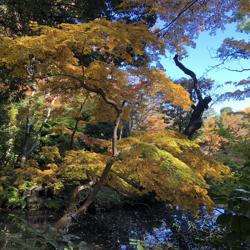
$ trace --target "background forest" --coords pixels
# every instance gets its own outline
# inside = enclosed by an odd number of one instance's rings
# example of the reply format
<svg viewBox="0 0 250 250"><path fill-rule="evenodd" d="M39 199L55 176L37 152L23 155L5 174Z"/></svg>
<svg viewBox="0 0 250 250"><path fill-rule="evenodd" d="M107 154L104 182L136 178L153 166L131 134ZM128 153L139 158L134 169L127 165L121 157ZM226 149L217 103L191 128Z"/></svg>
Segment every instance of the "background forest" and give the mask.
<svg viewBox="0 0 250 250"><path fill-rule="evenodd" d="M213 106L226 100L242 100L250 97L250 77L233 83L225 74L225 86L231 85L230 90L217 91L218 83L203 76L196 76L195 71L181 61L188 56L188 47L195 47L196 40L201 33L208 31L214 36L227 25L233 23L237 25L237 31L247 35L250 31L250 2L246 0L225 0L221 1L189 0L80 0L24 1L2 0L0 4L0 213L0 249L250 249L250 106L238 112L229 107L222 108L220 114L214 113ZM137 235L127 236L124 245L120 233L110 240L105 240L105 223L108 230L122 220L117 232L124 227L124 234L128 233L125 209L139 214L139 223L152 217L161 222L166 219L170 237L148 243L143 237ZM249 68L239 63L250 59L250 40L237 40L230 37L225 39L215 54L220 63L213 67L219 70L236 61L240 67L227 69L236 73L249 72ZM186 75L185 78L174 79L170 78L162 60L163 56L171 56L173 66ZM27 219L35 211L42 214L43 224ZM162 223L150 229L154 235ZM98 236L104 240L97 242L93 236ZM150 211L144 219L144 211ZM82 238L81 232L90 240ZM154 223L149 221L144 228ZM24 239L35 239L28 243Z"/></svg>

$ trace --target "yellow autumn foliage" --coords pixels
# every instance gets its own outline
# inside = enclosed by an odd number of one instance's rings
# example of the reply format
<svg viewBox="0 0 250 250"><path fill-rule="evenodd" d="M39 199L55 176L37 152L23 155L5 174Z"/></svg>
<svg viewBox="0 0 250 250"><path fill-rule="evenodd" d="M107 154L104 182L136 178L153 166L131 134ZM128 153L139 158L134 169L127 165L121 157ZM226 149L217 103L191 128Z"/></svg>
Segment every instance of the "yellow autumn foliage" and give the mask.
<svg viewBox="0 0 250 250"><path fill-rule="evenodd" d="M209 212L213 207L213 203L208 194L209 185L206 180L211 179L222 180L231 176L230 169L213 160L201 152L198 145L194 142L187 139L183 136L171 130L163 130L159 131L138 132L132 137L125 138L119 141L120 158L114 164L109 175L106 185L107 185L121 192L136 196L142 196L150 193L154 193L157 199L169 202L182 208L191 211L195 214L198 213L200 206L205 205ZM61 157L56 147L44 147L41 151L39 157L48 162L45 167L41 168L36 160L28 160L23 168L17 168L15 172L17 176L16 184L19 185L26 181L32 180L33 183L42 183L53 189L55 193L61 192L65 184L73 184L82 183L92 179L96 176L101 176L107 161L110 156L110 151L105 154L101 154L84 150L74 150L66 151L60 163L55 163L56 159Z"/></svg>
<svg viewBox="0 0 250 250"><path fill-rule="evenodd" d="M39 35L16 37L17 38L0 37L0 66L13 69L10 74L25 80L31 80L41 84L44 91L53 91L59 95L74 93L81 90L85 93L88 89L84 85L96 90L101 89L104 94L119 104L122 100L132 101L138 92L148 96L160 94L166 100L187 110L190 105L189 94L179 85L173 83L164 72L151 66L150 55L147 59L148 63L141 66L135 66L133 61L137 56L150 54L152 50L155 58L164 53L165 44L142 23L128 24L121 22L111 22L104 19L97 19L83 24L62 24L54 28L31 23L32 28ZM142 195L153 192L159 200L167 201L182 208L197 212L200 206L204 205L210 210L213 204L207 193L209 187L205 178L212 178L221 179L226 176L230 176L230 171L225 167L202 154L197 144L170 130L162 130L137 133L132 137L119 140L118 147L121 153L119 160L115 162L106 184L122 192L137 195ZM28 180L38 183L43 183L54 189L55 193L60 191L66 183L82 182L91 179L94 175L101 176L107 160L110 156L110 152L100 154L83 150L74 150L66 151L62 158L57 147L45 147L40 150L38 161L30 159L24 165L15 170L17 185ZM93 113L99 120L114 120L113 114L108 105L104 105L103 100L96 99L95 105L97 113ZM64 134L72 134L68 127L62 126L53 129L63 130ZM88 58L95 54L99 56L88 63L84 63L84 55ZM123 120L130 112L126 110ZM84 140L93 143L89 138L85 137ZM76 137L83 136L76 132ZM34 76L30 76L33 71Z"/></svg>
<svg viewBox="0 0 250 250"><path fill-rule="evenodd" d="M148 65L133 67L133 61L135 57L148 54L152 51L154 55L154 60L159 59L159 55L164 55L164 42L148 30L147 26L141 23L133 24L128 24L121 22L111 22L104 19L98 19L84 24L61 24L57 27L39 26L32 22L31 25L35 30L40 30L39 35L16 37L17 38L3 37L0 38L0 65L12 69L11 74L16 77L27 79L31 77L28 69L34 69L35 79L39 81L46 78L46 86L42 86L46 89L61 92L70 90L83 89L81 81L89 86L97 88L102 88L110 97L119 102L123 97L128 101L133 98L134 92L143 89L152 93L150 94L162 92L167 100L187 110L190 105L190 101L188 93L179 85L175 84L169 80L164 72L150 67L150 56L148 56ZM89 63L84 63L84 56L88 56L98 54L98 57ZM105 61L100 59L105 57ZM120 60L121 65L117 64Z"/></svg>
<svg viewBox="0 0 250 250"><path fill-rule="evenodd" d="M197 144L174 132L169 130L162 131L141 132L133 137L120 140L119 144L120 154L120 159L114 165L108 178L107 185L123 192L135 195L143 195L153 192L159 200L167 201L184 209L190 210L194 213L197 213L201 205L205 205L209 211L214 204L208 195L209 186L206 181L207 178L220 180L231 175L230 170L226 167L210 159L201 152ZM80 181L88 178L92 175L100 176L105 166L105 163L109 156L94 153L82 150L66 152L64 160L60 167L58 174L65 181Z"/></svg>
<svg viewBox="0 0 250 250"><path fill-rule="evenodd" d="M15 169L16 180L15 181L15 185L19 186L23 184L27 181L31 181L35 184L44 184L53 190L55 194L59 192L63 189L63 182L57 177L57 173L59 169L59 167L56 162L61 158L60 153L57 147L51 147L45 146L47 147L42 147L39 153L38 158L46 163L42 168L37 161L33 159L30 159L26 161L25 165Z"/></svg>
<svg viewBox="0 0 250 250"><path fill-rule="evenodd" d="M62 164L58 172L59 177L67 181L73 181L71 180L78 181L88 179L89 174L90 175L95 175L93 174L100 176L104 167L105 162L107 158L107 156L83 150L70 150L65 153L65 156Z"/></svg>

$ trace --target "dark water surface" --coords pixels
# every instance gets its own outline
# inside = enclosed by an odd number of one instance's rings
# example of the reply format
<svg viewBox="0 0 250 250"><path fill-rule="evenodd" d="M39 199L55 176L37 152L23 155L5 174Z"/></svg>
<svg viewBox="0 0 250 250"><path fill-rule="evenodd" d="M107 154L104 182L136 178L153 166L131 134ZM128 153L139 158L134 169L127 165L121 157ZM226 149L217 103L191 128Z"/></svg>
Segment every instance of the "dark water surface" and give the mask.
<svg viewBox="0 0 250 250"><path fill-rule="evenodd" d="M124 250L143 249L183 249L187 250L218 249L225 249L211 240L211 235L216 235L218 228L215 221L218 215L221 211L216 210L214 214L210 216L204 212L202 217L194 219L189 215L175 209L174 210L162 204L149 205L145 204L136 204L133 206L128 206L121 209L115 209L90 213L66 230L59 236L54 234L50 229L51 225L57 220L59 214L53 214L49 212L6 212L1 211L0 218L0 250L25 249L29 250L44 249L61 249L59 250L76 249L89 250L93 249L116 250L120 249Z"/></svg>

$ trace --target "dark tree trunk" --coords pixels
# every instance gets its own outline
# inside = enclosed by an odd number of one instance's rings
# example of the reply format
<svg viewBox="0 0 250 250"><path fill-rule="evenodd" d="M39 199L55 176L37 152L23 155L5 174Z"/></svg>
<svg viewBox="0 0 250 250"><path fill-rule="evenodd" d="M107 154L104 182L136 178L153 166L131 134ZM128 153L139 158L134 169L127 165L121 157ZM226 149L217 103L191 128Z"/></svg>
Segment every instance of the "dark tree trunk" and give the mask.
<svg viewBox="0 0 250 250"><path fill-rule="evenodd" d="M183 72L191 77L193 81L194 85L194 89L197 96L198 102L196 106L192 105L193 110L188 124L183 133L184 134L190 139L191 139L193 135L202 125L202 116L205 109L208 109L208 105L211 101L213 99L209 96L203 98L201 92L199 88L198 81L194 72L185 67L178 59L178 55L175 55L174 59L176 66L180 68Z"/></svg>
<svg viewBox="0 0 250 250"><path fill-rule="evenodd" d="M23 141L21 157L20 158L21 162L21 166L23 166L25 163L28 155L29 145L31 138L31 114L32 104L32 100L30 99L29 101L28 112L26 116L25 132ZM35 91L33 91L31 95L31 97L33 97L35 93Z"/></svg>

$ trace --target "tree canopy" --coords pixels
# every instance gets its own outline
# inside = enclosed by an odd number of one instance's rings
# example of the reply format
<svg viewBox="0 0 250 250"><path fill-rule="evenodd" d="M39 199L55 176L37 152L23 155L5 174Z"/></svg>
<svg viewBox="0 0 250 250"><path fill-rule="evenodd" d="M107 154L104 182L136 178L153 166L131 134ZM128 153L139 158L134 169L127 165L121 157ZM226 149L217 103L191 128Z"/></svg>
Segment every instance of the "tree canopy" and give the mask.
<svg viewBox="0 0 250 250"><path fill-rule="evenodd" d="M213 33L233 20L230 14L245 10L245 1L223 1L161 1L131 1L110 1L25 1L21 2L1 1L0 10L3 14L0 19L2 30L0 38L0 92L4 99L1 104L3 110L1 123L2 143L0 150L2 167L1 171L0 188L5 191L1 197L5 205L14 206L12 194L22 207L22 193L33 186L40 185L52 190L53 195L58 196L69 184L90 189L89 194L82 205L69 210L55 227L60 228L70 221L73 215L77 217L87 210L103 185L108 185L119 192L137 196L153 194L156 199L166 201L197 214L201 206L206 206L209 211L214 204L208 194L210 179L222 180L231 176L230 169L201 152L198 145L181 134L165 128L163 106L167 104L186 112L195 107L201 108L194 120L200 129L202 112L208 108L209 97L202 98L202 89L206 94L212 84L212 80L203 80L200 86L194 72L185 67L178 59L185 55L185 46L195 46L195 40L202 31L207 30ZM160 59L167 51L180 53L173 58L176 65L192 78L193 84L185 89L182 84L173 82L162 69ZM232 48L233 40L227 40L218 54L222 59L225 53ZM194 107L192 92L193 88L199 103ZM204 128L208 130L212 126L218 127L213 120L212 125L206 124ZM247 45L243 43L240 52L247 50ZM13 18L16 22L10 22L5 17ZM190 117L196 116L194 111Z"/></svg>

